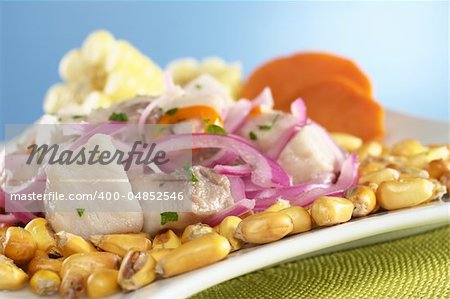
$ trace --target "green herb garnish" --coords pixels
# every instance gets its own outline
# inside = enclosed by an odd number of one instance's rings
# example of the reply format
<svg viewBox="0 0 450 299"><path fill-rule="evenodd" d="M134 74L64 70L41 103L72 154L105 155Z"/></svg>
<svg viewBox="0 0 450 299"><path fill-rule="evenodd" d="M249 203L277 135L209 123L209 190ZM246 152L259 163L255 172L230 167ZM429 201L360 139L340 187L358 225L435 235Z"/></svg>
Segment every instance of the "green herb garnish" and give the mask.
<svg viewBox="0 0 450 299"><path fill-rule="evenodd" d="M250 139L253 140L257 140L257 135L253 132L251 131L249 134Z"/></svg>
<svg viewBox="0 0 450 299"><path fill-rule="evenodd" d="M77 208L76 210L79 217L82 217L85 211L85 209L83 208Z"/></svg>
<svg viewBox="0 0 450 299"><path fill-rule="evenodd" d="M191 177L191 182L196 182L200 181L198 179L193 172L192 167L192 165L188 163L183 167L185 172Z"/></svg>
<svg viewBox="0 0 450 299"><path fill-rule="evenodd" d="M169 222L173 222L178 221L178 213L176 212L164 212L160 214L161 218L161 225L164 225Z"/></svg>
<svg viewBox="0 0 450 299"><path fill-rule="evenodd" d="M206 132L211 134L226 135L227 135L227 133L223 127L213 124L212 125L208 125L206 128Z"/></svg>
<svg viewBox="0 0 450 299"><path fill-rule="evenodd" d="M270 125L260 125L259 128L261 130L267 131L271 129L275 124L279 116L279 114L277 114L272 121Z"/></svg>
<svg viewBox="0 0 450 299"><path fill-rule="evenodd" d="M202 85L197 83L196 85L195 83L195 88L200 89L202 88Z"/></svg>
<svg viewBox="0 0 450 299"><path fill-rule="evenodd" d="M168 115L174 115L178 110L178 108L173 108L166 111L167 116Z"/></svg>
<svg viewBox="0 0 450 299"><path fill-rule="evenodd" d="M109 119L110 121L127 122L128 120L128 116L124 113L117 113L114 112L110 115Z"/></svg>
<svg viewBox="0 0 450 299"><path fill-rule="evenodd" d="M37 160L38 164L41 164L42 160L41 162L41 156L43 148L41 147L40 146L37 152Z"/></svg>
<svg viewBox="0 0 450 299"><path fill-rule="evenodd" d="M77 119L84 118L84 116L82 115L74 115L73 114L72 119Z"/></svg>

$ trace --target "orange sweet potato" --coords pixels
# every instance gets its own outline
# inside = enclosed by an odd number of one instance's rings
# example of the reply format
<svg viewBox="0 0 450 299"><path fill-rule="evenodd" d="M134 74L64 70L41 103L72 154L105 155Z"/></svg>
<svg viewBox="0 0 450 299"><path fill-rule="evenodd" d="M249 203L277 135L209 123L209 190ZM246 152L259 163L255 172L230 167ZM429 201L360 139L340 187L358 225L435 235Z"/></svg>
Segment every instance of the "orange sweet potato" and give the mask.
<svg viewBox="0 0 450 299"><path fill-rule="evenodd" d="M295 93L304 100L307 108L307 113L310 118L323 126L331 132L346 132L357 136L365 140L382 140L384 133L384 111L382 107L368 95L361 91L355 83L343 77L335 76L323 80L309 87Z"/></svg>
<svg viewBox="0 0 450 299"><path fill-rule="evenodd" d="M252 73L244 85L242 93L242 97L253 99L267 86L271 88L275 99L283 103L292 101L298 96L297 92L326 78L339 75L349 79L353 82L367 95L371 95L371 85L367 76L359 69L355 63L350 60L330 54L320 53L299 53L294 55L275 59L261 66Z"/></svg>

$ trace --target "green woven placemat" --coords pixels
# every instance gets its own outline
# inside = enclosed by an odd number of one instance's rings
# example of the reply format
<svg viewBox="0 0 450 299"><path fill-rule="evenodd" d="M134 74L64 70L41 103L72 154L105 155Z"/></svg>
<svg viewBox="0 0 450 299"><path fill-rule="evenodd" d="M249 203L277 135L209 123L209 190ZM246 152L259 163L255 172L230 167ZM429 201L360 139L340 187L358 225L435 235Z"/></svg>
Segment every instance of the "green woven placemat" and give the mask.
<svg viewBox="0 0 450 299"><path fill-rule="evenodd" d="M370 299L381 298L450 298L450 226L422 234L388 242L306 259L251 273L231 280L210 288L193 296L192 299L213 298L312 298L316 299L329 298L366 298Z"/></svg>

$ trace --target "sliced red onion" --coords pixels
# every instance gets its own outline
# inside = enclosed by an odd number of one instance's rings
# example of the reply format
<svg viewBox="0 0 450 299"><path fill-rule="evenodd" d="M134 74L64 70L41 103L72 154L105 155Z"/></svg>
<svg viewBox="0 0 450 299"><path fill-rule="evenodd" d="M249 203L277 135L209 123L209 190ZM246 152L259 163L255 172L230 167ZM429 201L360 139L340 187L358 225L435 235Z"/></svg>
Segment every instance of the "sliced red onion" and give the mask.
<svg viewBox="0 0 450 299"><path fill-rule="evenodd" d="M252 210L255 204L255 200L243 199L231 206L206 219L207 220L201 221L209 225L212 227L218 225L225 217L230 216L239 216L247 212Z"/></svg>
<svg viewBox="0 0 450 299"><path fill-rule="evenodd" d="M6 224L13 225L19 223L20 221L16 216L10 213L11 214L0 214L0 224Z"/></svg>
<svg viewBox="0 0 450 299"><path fill-rule="evenodd" d="M302 126L306 125L306 124L308 120L306 111L306 106L304 102L301 98L298 98L298 99L291 103L290 110L291 108L291 114L298 118L298 125Z"/></svg>
<svg viewBox="0 0 450 299"><path fill-rule="evenodd" d="M145 124L147 119L153 110L153 109L157 108L160 104L166 100L166 96L164 95L161 96L157 98L156 98L149 103L143 111L140 116L138 122L138 130L139 134L143 134L144 130L143 131L143 127Z"/></svg>
<svg viewBox="0 0 450 299"><path fill-rule="evenodd" d="M295 186L267 189L262 191L250 192L245 193L247 196L256 200L256 208L262 208L270 206L273 203L279 198L290 200L292 205L306 206L312 203L317 197L343 192L355 185L357 183L358 175L358 164L356 155L352 154L344 160L338 180L335 184L300 184Z"/></svg>
<svg viewBox="0 0 450 299"><path fill-rule="evenodd" d="M238 201L246 198L245 195L245 187L242 179L238 177L232 176L228 176L228 178L230 182L230 188L231 194L235 202L239 202Z"/></svg>
<svg viewBox="0 0 450 299"><path fill-rule="evenodd" d="M6 196L4 191L0 185L0 209L4 209L5 207L5 196Z"/></svg>
<svg viewBox="0 0 450 299"><path fill-rule="evenodd" d="M251 174L253 170L250 166L246 164L241 164L243 165L217 165L213 168L215 172L216 172L222 175L232 176L236 176L240 177L247 176Z"/></svg>
<svg viewBox="0 0 450 299"><path fill-rule="evenodd" d="M226 117L224 121L224 127L226 131L230 132L234 132L238 130L242 126L253 107L251 102L245 99L240 99L235 103L228 109Z"/></svg>
<svg viewBox="0 0 450 299"><path fill-rule="evenodd" d="M255 210L258 211L263 210L273 204L279 199L290 200L292 205L296 205L292 202L298 198L303 198L307 194L315 190L326 190L331 188L332 184L314 184L306 183L287 187L279 188L267 189L260 191L250 192L246 192L247 197L256 199L256 203Z"/></svg>
<svg viewBox="0 0 450 299"><path fill-rule="evenodd" d="M4 215L0 215L0 223L15 224L22 222L26 224L31 220L37 217L36 215L30 212L14 212ZM0 208L5 209L6 207L6 193L0 186Z"/></svg>
<svg viewBox="0 0 450 299"><path fill-rule="evenodd" d="M32 220L33 219L37 217L38 216L30 212L13 212L10 214L12 214L21 222L25 224L26 224Z"/></svg>
<svg viewBox="0 0 450 299"><path fill-rule="evenodd" d="M119 132L125 128L126 124L127 123L119 122L108 122L106 123L97 125L85 134L83 135L67 148L67 150L74 150L78 148L80 146L85 144L90 138L96 134L101 134L112 135Z"/></svg>
<svg viewBox="0 0 450 299"><path fill-rule="evenodd" d="M233 152L226 150L219 150L218 152L211 157L206 159L201 162L202 165L209 168L212 168L216 165L227 165L232 163L236 161L239 156L237 155Z"/></svg>
<svg viewBox="0 0 450 299"><path fill-rule="evenodd" d="M271 90L269 87L265 87L261 93L252 101L253 106L252 108L259 106L262 106L270 109L273 108L274 104L273 96L272 95Z"/></svg>
<svg viewBox="0 0 450 299"><path fill-rule="evenodd" d="M167 152L181 150L190 150L198 148L214 148L225 149L233 152L241 158L244 162L253 168L251 177L254 184L265 187L284 186L288 186L292 183L288 175L279 164L263 155L255 148L242 140L242 138L232 135L195 134L181 134L168 137L157 142L157 150L161 150Z"/></svg>
<svg viewBox="0 0 450 299"><path fill-rule="evenodd" d="M174 89L175 85L173 79L173 77L170 71L169 72L168 70L164 72L164 80L165 84L166 92L171 90Z"/></svg>
<svg viewBox="0 0 450 299"><path fill-rule="evenodd" d="M95 125L84 121L78 123L62 124L62 132L64 136L81 135L83 135L87 133L95 127Z"/></svg>
<svg viewBox="0 0 450 299"><path fill-rule="evenodd" d="M306 125L308 121L306 111L306 107L302 99L300 98L291 103L291 114L297 118L297 123L288 129L280 133L280 136L276 143L266 154L269 157L277 161L281 153L290 141L295 137L302 127Z"/></svg>
<svg viewBox="0 0 450 299"><path fill-rule="evenodd" d="M229 132L233 133L240 129L245 122L252 109L258 106L262 106L270 109L273 107L274 103L272 95L270 88L266 87L252 102L246 99L240 99L233 105L228 109L226 117L224 121L224 128Z"/></svg>
<svg viewBox="0 0 450 299"><path fill-rule="evenodd" d="M24 184L16 186L7 186L9 185L4 186L5 197L7 198L8 194L16 193L27 194L33 193L40 194L44 193L45 189L46 180L46 176L42 168L40 168L38 174L28 182Z"/></svg>
<svg viewBox="0 0 450 299"><path fill-rule="evenodd" d="M263 187L256 185L252 182L250 177L243 177L242 179L244 183L245 187L245 192L254 192L258 191L259 192L265 189ZM252 197L246 196L247 198L251 198Z"/></svg>
<svg viewBox="0 0 450 299"><path fill-rule="evenodd" d="M281 135L274 146L269 149L265 155L275 160L277 160L279 157L281 153L287 145L297 134L301 129L302 128L296 125L281 133Z"/></svg>

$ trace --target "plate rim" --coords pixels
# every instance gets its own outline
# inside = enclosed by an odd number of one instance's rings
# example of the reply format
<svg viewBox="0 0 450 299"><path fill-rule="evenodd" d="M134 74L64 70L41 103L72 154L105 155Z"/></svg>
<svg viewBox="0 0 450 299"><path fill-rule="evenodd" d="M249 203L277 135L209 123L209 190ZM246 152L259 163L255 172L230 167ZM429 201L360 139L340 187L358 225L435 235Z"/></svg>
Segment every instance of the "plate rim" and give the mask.
<svg viewBox="0 0 450 299"><path fill-rule="evenodd" d="M354 219L349 222L334 226L315 229L311 231L292 236L272 243L261 245L248 249L238 251L230 255L227 259L205 267L174 277L157 281L133 293L127 294L124 298L132 299L141 298L183 298L191 296L210 287L239 276L267 267L279 264L285 261L299 259L304 255L321 249L328 248L360 239L381 234L428 225L439 224L450 224L450 202L437 201L425 205L377 214L362 218ZM273 251L283 252L282 255L273 254Z"/></svg>

